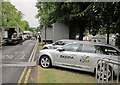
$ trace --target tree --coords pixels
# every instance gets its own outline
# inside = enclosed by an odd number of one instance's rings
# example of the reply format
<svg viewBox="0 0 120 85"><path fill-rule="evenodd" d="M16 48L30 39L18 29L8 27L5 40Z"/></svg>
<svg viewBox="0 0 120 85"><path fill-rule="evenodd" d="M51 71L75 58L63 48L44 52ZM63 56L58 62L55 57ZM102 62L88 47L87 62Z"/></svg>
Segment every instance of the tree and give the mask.
<svg viewBox="0 0 120 85"><path fill-rule="evenodd" d="M2 23L2 0L0 0L0 27Z"/></svg>
<svg viewBox="0 0 120 85"><path fill-rule="evenodd" d="M74 39L76 34L77 34L77 29L78 31L80 36L79 39L82 40L84 31L85 31L85 17L84 10L88 8L87 7L91 4L89 3L63 3L65 2L55 3L56 2L52 3L48 3L38 2L36 6L38 8L38 12L37 17L38 18L40 19L40 23L43 24L48 24L48 25L56 22L60 22L65 24L69 26L70 30L70 38Z"/></svg>
<svg viewBox="0 0 120 85"><path fill-rule="evenodd" d="M81 2L77 3L73 2L70 3L66 2L52 3L38 2L36 6L38 9L37 19L38 17L40 21L40 23L45 24L51 24L55 22L61 22L69 26L70 30L70 38L72 38L74 39L76 34L80 34L79 39L82 40L83 36L83 34L85 31L86 30L92 31L92 34L95 35L101 31L102 30L103 32L101 33L107 33L107 42L109 45L109 33L114 33L119 32L120 34L120 29L118 29L120 26L120 7L120 2L105 2L101 3L97 2L97 3L92 2L92 3Z"/></svg>
<svg viewBox="0 0 120 85"><path fill-rule="evenodd" d="M88 17L93 16L92 19L92 21L91 22L95 25L91 27L94 27L96 24L97 22L97 26L95 26L99 28L99 30L101 30L106 33L107 33L107 44L109 44L109 34L112 33L116 33L116 32L120 33L120 29L118 29L120 26L120 24L117 23L120 23L120 19L119 14L120 16L120 11L119 6L120 8L120 2L111 2L107 3L106 2L102 3L94 3L93 7L94 8L90 10L92 11L88 13L91 14L87 16L90 16Z"/></svg>
<svg viewBox="0 0 120 85"><path fill-rule="evenodd" d="M16 26L20 28L21 30L25 30L30 27L29 26L29 25L27 21L23 20L23 16L22 12L17 10L14 5L13 5L9 2L4 2L3 0L2 5L2 26Z"/></svg>

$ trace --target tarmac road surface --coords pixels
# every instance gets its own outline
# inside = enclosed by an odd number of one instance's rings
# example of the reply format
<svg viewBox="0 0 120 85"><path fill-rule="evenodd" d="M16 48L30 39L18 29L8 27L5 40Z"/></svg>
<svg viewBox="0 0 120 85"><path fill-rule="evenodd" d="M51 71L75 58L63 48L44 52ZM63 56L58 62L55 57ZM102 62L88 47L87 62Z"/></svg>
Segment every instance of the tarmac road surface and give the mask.
<svg viewBox="0 0 120 85"><path fill-rule="evenodd" d="M27 67L28 63L27 63L29 59L34 47L36 43L36 40L27 40L21 44L16 45L12 46L3 46L2 49L2 65L3 63L2 70L2 83L18 83L18 82L23 71L25 67L26 64ZM32 67L32 64L36 64L34 63L29 62L29 63ZM22 67L23 65L24 67Z"/></svg>

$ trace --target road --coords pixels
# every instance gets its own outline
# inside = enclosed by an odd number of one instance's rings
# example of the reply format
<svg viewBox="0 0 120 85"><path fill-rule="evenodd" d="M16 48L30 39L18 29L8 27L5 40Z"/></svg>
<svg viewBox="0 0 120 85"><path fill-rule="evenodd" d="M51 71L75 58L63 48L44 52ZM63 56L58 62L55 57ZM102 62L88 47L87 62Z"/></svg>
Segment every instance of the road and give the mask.
<svg viewBox="0 0 120 85"><path fill-rule="evenodd" d="M26 41L21 44L16 45L12 46L3 46L2 51L2 61L3 65L5 64L6 66L3 66L2 69L2 83L18 83L18 79L19 80L22 73L25 67L22 67L22 64L23 66L24 62L28 62L29 59L31 54L36 42L35 40L28 40ZM19 64L20 66L16 66ZM27 66L27 63L26 64Z"/></svg>

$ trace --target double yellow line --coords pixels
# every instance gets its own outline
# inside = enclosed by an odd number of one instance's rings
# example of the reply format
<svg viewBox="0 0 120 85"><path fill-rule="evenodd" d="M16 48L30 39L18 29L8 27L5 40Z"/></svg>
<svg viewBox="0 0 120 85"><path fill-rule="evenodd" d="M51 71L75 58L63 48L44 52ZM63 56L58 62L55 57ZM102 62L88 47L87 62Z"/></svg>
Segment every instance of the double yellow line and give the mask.
<svg viewBox="0 0 120 85"><path fill-rule="evenodd" d="M26 84L27 84L31 71L31 68L26 67L25 67L18 81L18 85L21 83L22 83L23 78L24 78L25 75L24 83L23 81L23 83ZM36 53L38 45L38 39L37 41L32 52L28 61L29 62L34 62L35 57L34 57ZM28 68L28 70L26 69ZM25 74L26 72L26 76Z"/></svg>

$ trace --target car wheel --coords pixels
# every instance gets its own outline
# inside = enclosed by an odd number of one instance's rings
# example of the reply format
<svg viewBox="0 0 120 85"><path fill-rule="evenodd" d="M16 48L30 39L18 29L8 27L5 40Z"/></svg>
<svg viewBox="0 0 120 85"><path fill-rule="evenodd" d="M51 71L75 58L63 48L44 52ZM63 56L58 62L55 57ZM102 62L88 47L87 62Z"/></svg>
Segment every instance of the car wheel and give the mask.
<svg viewBox="0 0 120 85"><path fill-rule="evenodd" d="M112 76L112 69L108 64L108 68L106 64L104 68L103 63L100 69L100 65L98 65L97 74L97 79L104 80L108 80L106 79L110 80Z"/></svg>
<svg viewBox="0 0 120 85"><path fill-rule="evenodd" d="M41 67L46 68L47 68L51 67L52 63L51 65L51 60L48 56L44 55L45 56L42 56L39 62L41 66Z"/></svg>

